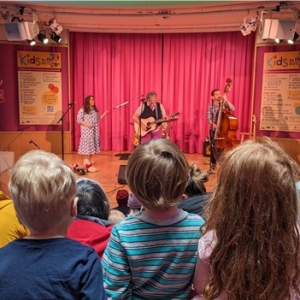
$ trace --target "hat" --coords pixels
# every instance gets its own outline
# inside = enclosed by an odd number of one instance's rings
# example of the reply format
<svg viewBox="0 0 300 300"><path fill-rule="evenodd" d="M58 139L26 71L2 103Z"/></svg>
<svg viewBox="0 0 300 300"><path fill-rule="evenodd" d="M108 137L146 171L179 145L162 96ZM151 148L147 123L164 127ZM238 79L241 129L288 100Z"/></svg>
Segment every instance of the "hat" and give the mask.
<svg viewBox="0 0 300 300"><path fill-rule="evenodd" d="M128 206L133 209L140 209L142 206L138 200L132 192L130 192L129 195L128 202Z"/></svg>
<svg viewBox="0 0 300 300"><path fill-rule="evenodd" d="M122 189L118 190L118 191L116 195L116 200L119 206L127 206L128 199L129 195L128 191L125 189Z"/></svg>

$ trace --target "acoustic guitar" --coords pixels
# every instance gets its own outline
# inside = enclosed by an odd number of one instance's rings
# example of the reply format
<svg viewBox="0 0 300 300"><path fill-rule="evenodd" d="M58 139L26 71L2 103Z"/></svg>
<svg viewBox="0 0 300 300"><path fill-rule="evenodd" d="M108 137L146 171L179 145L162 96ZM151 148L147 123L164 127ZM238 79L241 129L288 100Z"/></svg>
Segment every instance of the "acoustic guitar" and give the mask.
<svg viewBox="0 0 300 300"><path fill-rule="evenodd" d="M173 114L163 118L155 120L155 118L151 117L145 119L141 119L141 123L145 125L148 128L145 130L143 130L142 126L139 125L141 124L134 123L134 128L136 136L139 136L143 137L149 133L157 129L158 127L157 123L168 122L173 121L178 119L179 117L179 113L177 112Z"/></svg>

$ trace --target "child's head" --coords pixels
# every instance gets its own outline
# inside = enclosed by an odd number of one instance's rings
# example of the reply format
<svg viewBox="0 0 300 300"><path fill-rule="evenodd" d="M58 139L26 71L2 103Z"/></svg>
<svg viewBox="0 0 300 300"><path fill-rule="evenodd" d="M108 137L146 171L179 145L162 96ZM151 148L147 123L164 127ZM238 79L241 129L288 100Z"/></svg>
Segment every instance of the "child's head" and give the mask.
<svg viewBox="0 0 300 300"><path fill-rule="evenodd" d="M129 188L143 206L149 209L156 210L165 210L177 205L187 185L189 174L189 165L182 151L171 141L164 139L155 139L137 147L130 157L126 170L126 176Z"/></svg>
<svg viewBox="0 0 300 300"><path fill-rule="evenodd" d="M128 205L132 210L136 211L141 209L142 207L141 203L138 200L132 192L130 192L129 195L128 201Z"/></svg>
<svg viewBox="0 0 300 300"><path fill-rule="evenodd" d="M204 185L204 183L208 181L208 176L207 172L201 171L196 164L197 163L192 163L190 166L190 178L188 184L184 193L189 197L194 196L192 195L204 194L206 193L206 189Z"/></svg>
<svg viewBox="0 0 300 300"><path fill-rule="evenodd" d="M118 190L118 191L116 195L116 200L119 206L127 206L128 202L129 193L128 192L126 189L122 189Z"/></svg>
<svg viewBox="0 0 300 300"><path fill-rule="evenodd" d="M125 215L120 211L116 209L112 209L110 212L108 219L108 221L112 222L113 224L117 224L117 223L125 218Z"/></svg>
<svg viewBox="0 0 300 300"><path fill-rule="evenodd" d="M210 282L210 292L217 293L221 290L226 290L229 299L261 299L283 299L288 298L291 286L298 289L299 279L299 236L297 225L299 210L299 201L296 191L296 182L299 177L299 171L295 162L274 142L267 138L263 138L258 142L248 141L233 149L224 156L219 169L217 184L207 208L208 218L206 225L206 230L215 230L217 241L210 258L212 273L212 278ZM235 295L244 295L239 297Z"/></svg>
<svg viewBox="0 0 300 300"><path fill-rule="evenodd" d="M285 218L295 222L298 210L298 205L296 195L296 184L298 173L296 163L285 153L283 149L274 142L267 138L263 138L258 142L247 142L227 153L224 157L219 170L218 178L216 188L211 201L213 208L212 212L214 220L222 217L225 213L227 221L237 223L252 222L253 217L257 219L261 218L260 222L253 224L258 225L266 224L267 221L272 223L280 216L281 221Z"/></svg>
<svg viewBox="0 0 300 300"><path fill-rule="evenodd" d="M12 169L11 177L9 181L9 187L17 214L22 223L28 227L32 231L36 231L41 232L46 231L64 222L70 224L72 219L70 215L71 207L75 205L75 210L74 214L76 214L76 205L75 201L76 193L76 180L70 167L62 161L59 157L54 154L39 150L32 150L20 157Z"/></svg>
<svg viewBox="0 0 300 300"><path fill-rule="evenodd" d="M107 221L110 211L110 206L109 201L104 191L99 183L95 181L86 178L82 178L77 180L77 193L78 201L77 203L78 215L84 215L96 217Z"/></svg>

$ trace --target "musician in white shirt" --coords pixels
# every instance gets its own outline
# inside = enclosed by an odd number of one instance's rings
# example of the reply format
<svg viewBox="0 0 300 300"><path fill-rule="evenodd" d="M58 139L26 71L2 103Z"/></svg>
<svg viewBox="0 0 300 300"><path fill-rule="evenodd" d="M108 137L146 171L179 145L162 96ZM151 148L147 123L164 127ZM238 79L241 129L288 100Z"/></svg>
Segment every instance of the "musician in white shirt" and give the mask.
<svg viewBox="0 0 300 300"><path fill-rule="evenodd" d="M135 134L139 137L139 144L142 144L152 139L157 139L162 137L162 133L161 130L166 128L167 124L166 122L156 122L162 119L168 119L164 107L161 103L157 102L157 95L153 90L147 94L146 98L137 109L134 114L133 117L135 130Z"/></svg>

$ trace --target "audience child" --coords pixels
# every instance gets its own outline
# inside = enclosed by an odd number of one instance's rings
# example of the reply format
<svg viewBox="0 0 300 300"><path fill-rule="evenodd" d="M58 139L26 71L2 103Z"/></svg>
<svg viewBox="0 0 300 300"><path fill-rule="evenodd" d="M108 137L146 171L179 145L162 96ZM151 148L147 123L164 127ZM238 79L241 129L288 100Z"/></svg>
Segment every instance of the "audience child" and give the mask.
<svg viewBox="0 0 300 300"><path fill-rule="evenodd" d="M121 211L116 209L112 209L110 212L108 219L108 220L114 224L116 224L120 221L124 219L126 217Z"/></svg>
<svg viewBox="0 0 300 300"><path fill-rule="evenodd" d="M71 223L76 215L76 183L72 169L55 155L41 150L33 150L19 158L12 170L9 186L16 212L21 222L30 230L30 234L25 238L15 240L0 249L0 255L2 259L0 265L0 299L7 299L11 300L18 299L26 300L39 299L107 299L103 288L102 267L99 258L94 250L75 241L65 238L67 228Z"/></svg>
<svg viewBox="0 0 300 300"><path fill-rule="evenodd" d="M118 210L124 214L126 216L129 214L130 210L130 209L128 206L128 200L129 194L127 190L125 189L119 189L116 195L116 200L118 204L118 206L114 208L114 209Z"/></svg>
<svg viewBox="0 0 300 300"><path fill-rule="evenodd" d="M132 214L141 210L142 209L142 205L141 204L132 192L129 193L128 205L130 208L130 214Z"/></svg>
<svg viewBox="0 0 300 300"><path fill-rule="evenodd" d="M77 195L78 199L77 206L77 215L74 221L69 227L67 231L67 237L78 241L85 245L93 247L100 257L101 258L110 236L111 230L114 224L107 220L110 212L110 206L109 201L101 185L97 182L86 178L77 179Z"/></svg>
<svg viewBox="0 0 300 300"><path fill-rule="evenodd" d="M191 286L196 260L197 243L200 236L199 228L205 223L200 216L188 213L178 208L178 203L187 185L189 174L189 165L184 155L176 145L167 139L154 139L137 147L132 154L128 162L126 174L128 186L145 209L129 216L114 226L111 237L102 260L106 293L109 299L190 299Z"/></svg>
<svg viewBox="0 0 300 300"><path fill-rule="evenodd" d="M209 197L211 193L206 193L206 189L204 183L208 181L209 178L207 172L204 172L199 169L196 163L192 163L190 166L190 178L188 184L184 193L182 197L183 200L179 203L178 207L188 212L198 214L203 217L203 211Z"/></svg>
<svg viewBox="0 0 300 300"><path fill-rule="evenodd" d="M296 183L299 179L299 170L297 164L276 144L268 138L263 138L257 142L248 141L235 148L226 154L220 166L216 188L206 208L208 218L204 229L205 235L199 240L198 259L193 283L196 291L201 295L194 299L226 299L235 300L246 299L250 300L263 299L299 299L300 269L299 224L299 201L296 190Z"/></svg>
<svg viewBox="0 0 300 300"><path fill-rule="evenodd" d="M20 223L15 211L12 200L2 191L0 189L0 248L4 246L10 242L18 238L22 238L28 235L29 231L24 225Z"/></svg>

